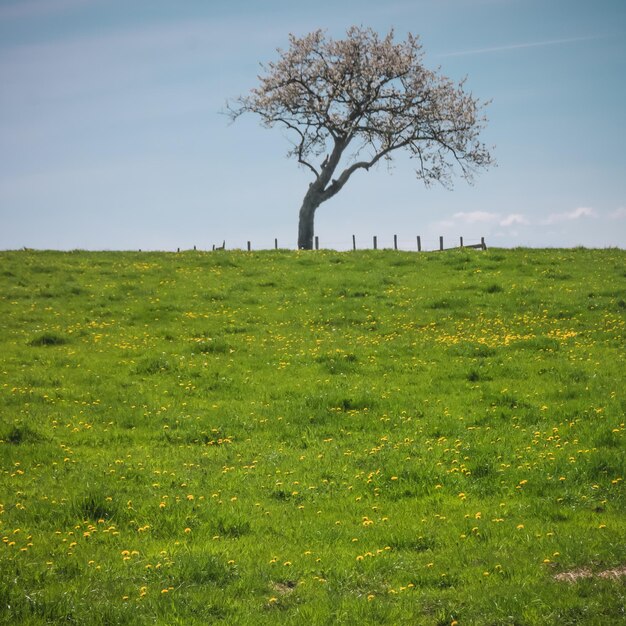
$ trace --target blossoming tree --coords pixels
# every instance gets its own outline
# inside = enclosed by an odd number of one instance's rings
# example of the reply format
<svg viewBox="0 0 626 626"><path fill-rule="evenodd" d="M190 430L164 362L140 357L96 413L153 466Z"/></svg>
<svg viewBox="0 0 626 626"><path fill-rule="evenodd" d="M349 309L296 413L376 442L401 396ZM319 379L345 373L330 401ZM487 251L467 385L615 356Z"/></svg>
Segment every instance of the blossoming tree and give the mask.
<svg viewBox="0 0 626 626"><path fill-rule="evenodd" d="M289 50L279 50L279 59L261 67L266 74L259 77L261 85L228 105L232 120L247 112L258 114L266 127L281 126L291 133L292 147L287 154L312 173L313 178L303 199L299 214L298 248L311 249L313 244L315 212L320 205L337 194L357 170L368 170L382 159L390 160L394 151L405 150L415 159L417 176L427 185L435 181L451 187L452 173L458 170L470 182L475 171L493 164L490 153L478 136L487 121L481 111L485 105L464 91L464 83L455 84L451 80L425 68L422 62L423 54L417 37L409 34L404 42L395 43L393 30L382 39L370 28L350 27L344 40L332 40L320 29L301 38L290 35Z"/></svg>

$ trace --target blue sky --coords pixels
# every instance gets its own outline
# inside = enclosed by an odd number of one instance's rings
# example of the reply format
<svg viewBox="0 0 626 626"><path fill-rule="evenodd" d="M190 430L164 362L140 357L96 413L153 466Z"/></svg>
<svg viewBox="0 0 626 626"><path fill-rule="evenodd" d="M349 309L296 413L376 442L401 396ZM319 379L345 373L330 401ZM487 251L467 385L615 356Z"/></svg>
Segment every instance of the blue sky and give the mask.
<svg viewBox="0 0 626 626"><path fill-rule="evenodd" d="M390 246L396 233L403 248L413 248L418 234L426 247L437 247L439 234L451 243L462 235L469 244L484 236L490 246L626 246L626 2L622 0L362 0L319 0L315 3L281 0L216 2L205 0L0 0L0 248L103 249L146 249L207 248L226 239L227 247L244 247L249 239L255 248L296 245L298 210L311 176L284 156L290 146L280 129L264 130L253 116L231 123L223 113L225 102L255 87L259 64L276 58L276 47L286 47L289 33L303 35L320 27L339 38L352 23L371 27L384 34L393 26L399 39L409 32L420 35L427 65L456 80L467 76L467 88L479 99L491 100L484 141L493 147L498 167L479 175L472 187L459 178L453 191L423 185L414 178L408 158L399 154L390 173L384 165L369 173L358 172L340 193L317 210L316 231L324 247L349 248L354 234L360 247L370 246L374 234L382 246Z"/></svg>

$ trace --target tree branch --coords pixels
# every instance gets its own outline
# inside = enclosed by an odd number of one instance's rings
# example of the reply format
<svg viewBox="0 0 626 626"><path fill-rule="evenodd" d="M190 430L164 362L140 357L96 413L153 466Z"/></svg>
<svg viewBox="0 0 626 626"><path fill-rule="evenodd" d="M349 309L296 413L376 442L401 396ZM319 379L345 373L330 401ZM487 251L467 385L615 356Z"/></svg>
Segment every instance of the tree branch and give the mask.
<svg viewBox="0 0 626 626"><path fill-rule="evenodd" d="M364 169L367 171L381 159L393 151L407 146L410 142L410 139L397 144L392 145L378 153L370 161L359 161L344 169L340 176L327 188L322 192L322 201L326 201L338 193L342 189L353 173L360 169Z"/></svg>

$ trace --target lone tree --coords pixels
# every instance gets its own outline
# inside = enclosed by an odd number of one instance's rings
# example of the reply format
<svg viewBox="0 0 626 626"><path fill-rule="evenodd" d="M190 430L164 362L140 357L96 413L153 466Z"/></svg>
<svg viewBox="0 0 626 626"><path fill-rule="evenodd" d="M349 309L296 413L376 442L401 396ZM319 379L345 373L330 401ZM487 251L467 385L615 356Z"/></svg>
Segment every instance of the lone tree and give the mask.
<svg viewBox="0 0 626 626"><path fill-rule="evenodd" d="M422 50L417 36L409 34L405 42L395 43L393 30L382 40L373 29L352 26L342 41L328 38L323 30L318 30L301 38L290 35L289 50L279 50L280 60L261 66L266 75L259 76L260 86L229 104L228 111L233 120L248 112L259 114L265 127L282 126L290 132L293 143L288 155L310 170L314 177L303 199L299 214L298 248L310 250L313 246L315 212L320 205L337 194L357 170L368 170L382 159L390 160L393 152L404 149L415 159L417 177L427 185L435 181L451 188L451 176L458 168L463 177L471 183L474 170L493 164L488 150L478 137L487 120L480 111L485 105L464 91L464 81L458 84L424 67Z"/></svg>

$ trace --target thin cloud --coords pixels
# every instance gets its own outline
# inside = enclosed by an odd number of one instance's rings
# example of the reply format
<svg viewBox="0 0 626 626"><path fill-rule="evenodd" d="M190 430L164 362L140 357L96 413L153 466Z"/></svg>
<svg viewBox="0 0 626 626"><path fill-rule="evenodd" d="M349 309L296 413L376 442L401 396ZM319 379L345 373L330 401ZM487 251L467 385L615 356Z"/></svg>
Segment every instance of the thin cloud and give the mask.
<svg viewBox="0 0 626 626"><path fill-rule="evenodd" d="M586 207L580 207L570 211L550 214L546 219L541 222L542 224L547 225L578 220L584 218L593 218L597 217L597 213L594 209Z"/></svg>
<svg viewBox="0 0 626 626"><path fill-rule="evenodd" d="M516 225L529 225L530 223L528 219L524 216L520 214L510 214L500 221L499 225L504 227Z"/></svg>
<svg viewBox="0 0 626 626"><path fill-rule="evenodd" d="M455 213L452 217L452 219L458 221L469 224L474 223L485 223L497 221L498 217L498 213L492 213L484 211L476 211L472 212L463 212Z"/></svg>
<svg viewBox="0 0 626 626"><path fill-rule="evenodd" d="M615 220L626 219L626 209L625 207L621 207L609 214L609 218Z"/></svg>
<svg viewBox="0 0 626 626"><path fill-rule="evenodd" d="M600 36L586 36L582 37L578 37L558 39L547 40L536 42L529 42L490 47L444 53L437 55L440 57L452 57L494 53L522 49L542 47L552 46L579 42L604 38Z"/></svg>
<svg viewBox="0 0 626 626"><path fill-rule="evenodd" d="M457 213L452 216L452 223L459 222L466 224L482 223L486 224L490 223L505 227L516 225L526 225L530 224L529 220L523 215L518 213L505 215L495 212L477 211L472 212L461 212Z"/></svg>

